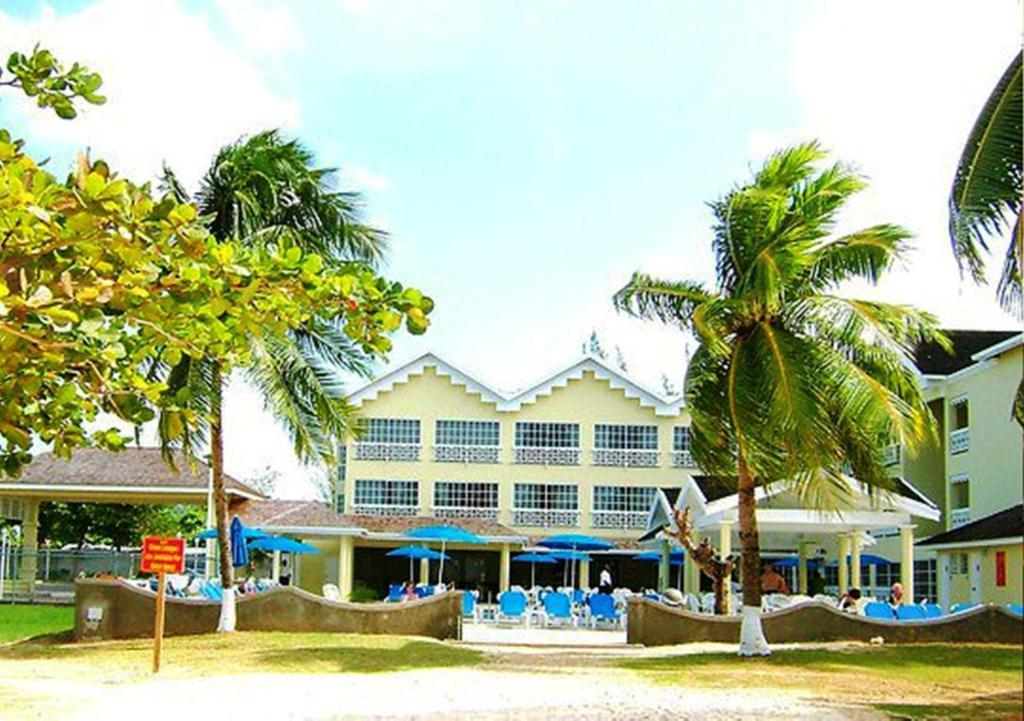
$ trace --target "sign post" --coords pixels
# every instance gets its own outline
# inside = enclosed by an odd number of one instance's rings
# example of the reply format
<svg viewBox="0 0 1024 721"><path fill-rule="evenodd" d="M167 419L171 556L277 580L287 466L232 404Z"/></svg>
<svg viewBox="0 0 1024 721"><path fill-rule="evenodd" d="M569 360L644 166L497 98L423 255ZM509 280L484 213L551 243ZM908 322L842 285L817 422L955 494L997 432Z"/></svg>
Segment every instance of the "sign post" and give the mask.
<svg viewBox="0 0 1024 721"><path fill-rule="evenodd" d="M144 573L157 573L158 579L155 618L154 639L153 672L157 673L160 668L165 619L166 585L166 573L181 574L184 568L184 538L149 536L143 538L143 542L140 571Z"/></svg>

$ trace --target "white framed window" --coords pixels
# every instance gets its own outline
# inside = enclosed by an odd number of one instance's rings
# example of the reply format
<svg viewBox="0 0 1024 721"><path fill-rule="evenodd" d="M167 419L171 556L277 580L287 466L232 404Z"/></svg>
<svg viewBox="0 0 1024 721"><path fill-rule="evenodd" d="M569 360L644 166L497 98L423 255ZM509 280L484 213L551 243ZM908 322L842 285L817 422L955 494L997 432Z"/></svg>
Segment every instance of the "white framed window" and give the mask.
<svg viewBox="0 0 1024 721"><path fill-rule="evenodd" d="M446 420L437 420L436 425L436 444L441 445L480 446L500 446L500 427L498 421Z"/></svg>
<svg viewBox="0 0 1024 721"><path fill-rule="evenodd" d="M494 482L437 481L434 486L434 507L487 508L498 509L498 484Z"/></svg>
<svg viewBox="0 0 1024 721"><path fill-rule="evenodd" d="M522 464L557 465L578 465L580 461L580 427L578 423L547 422L520 422L515 423L515 435L514 462Z"/></svg>
<svg viewBox="0 0 1024 721"><path fill-rule="evenodd" d="M591 516L592 526L596 528L639 529L645 527L647 519L656 491L654 487L616 486L594 486L593 507Z"/></svg>
<svg viewBox="0 0 1024 721"><path fill-rule="evenodd" d="M950 423L949 450L951 454L963 453L969 450L969 404L966 396L960 396L950 401Z"/></svg>
<svg viewBox="0 0 1024 721"><path fill-rule="evenodd" d="M367 418L364 435L360 440L366 443L399 444L420 444L420 421L416 419L386 418Z"/></svg>
<svg viewBox="0 0 1024 721"><path fill-rule="evenodd" d="M673 426L673 433L672 465L675 467L693 467L694 465L691 449L691 430L689 426Z"/></svg>
<svg viewBox="0 0 1024 721"><path fill-rule="evenodd" d="M971 519L970 504L970 479L968 474L958 474L950 478L949 499L949 524L952 529L969 523Z"/></svg>
<svg viewBox="0 0 1024 721"><path fill-rule="evenodd" d="M631 450L658 450L658 439L657 426L651 425L596 424L594 428L594 446L598 449Z"/></svg>
<svg viewBox="0 0 1024 721"><path fill-rule="evenodd" d="M513 506L513 524L523 526L558 527L579 527L580 517L578 506L578 487L574 484L544 483L516 483L514 487Z"/></svg>
<svg viewBox="0 0 1024 721"><path fill-rule="evenodd" d="M417 481L372 479L357 479L355 483L354 512L358 514L385 515L416 515L419 507L419 485Z"/></svg>

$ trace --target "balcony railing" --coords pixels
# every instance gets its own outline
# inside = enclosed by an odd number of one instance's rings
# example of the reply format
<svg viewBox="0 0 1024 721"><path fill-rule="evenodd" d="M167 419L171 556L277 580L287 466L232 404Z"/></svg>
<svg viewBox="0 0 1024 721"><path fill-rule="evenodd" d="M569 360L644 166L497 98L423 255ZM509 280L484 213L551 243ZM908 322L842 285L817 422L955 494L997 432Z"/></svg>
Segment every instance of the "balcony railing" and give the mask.
<svg viewBox="0 0 1024 721"><path fill-rule="evenodd" d="M540 447L518 446L513 448L514 454L514 462L518 464L549 465L580 465L580 449L569 447Z"/></svg>
<svg viewBox="0 0 1024 721"><path fill-rule="evenodd" d="M532 509L512 509L512 524L516 526L549 527L578 527L580 523L580 512L576 510L554 510Z"/></svg>
<svg viewBox="0 0 1024 721"><path fill-rule="evenodd" d="M646 527L648 513L644 511L593 511L591 515L591 523L594 528L607 529L641 529Z"/></svg>
<svg viewBox="0 0 1024 721"><path fill-rule="evenodd" d="M695 467L695 464L692 455L690 451L672 451L672 466L676 468L690 468Z"/></svg>
<svg viewBox="0 0 1024 721"><path fill-rule="evenodd" d="M901 458L900 450L900 446L894 444L886 446L883 450L883 463L887 466L895 465L899 463Z"/></svg>
<svg viewBox="0 0 1024 721"><path fill-rule="evenodd" d="M969 428L961 428L950 433L950 453L953 454L963 453L969 450Z"/></svg>
<svg viewBox="0 0 1024 721"><path fill-rule="evenodd" d="M960 508L951 510L950 515L950 527L955 528L969 523L971 519L970 508Z"/></svg>
<svg viewBox="0 0 1024 721"><path fill-rule="evenodd" d="M355 460L378 461L419 461L420 444L361 442L356 442L355 447Z"/></svg>
<svg viewBox="0 0 1024 721"><path fill-rule="evenodd" d="M596 466L612 466L621 467L654 468L658 466L659 460L659 454L657 450L641 449L594 449L592 453L592 463Z"/></svg>
<svg viewBox="0 0 1024 721"><path fill-rule="evenodd" d="M434 446L434 462L474 463L499 463L499 446L458 445L440 444Z"/></svg>
<svg viewBox="0 0 1024 721"><path fill-rule="evenodd" d="M357 503L352 506L352 513L358 515L364 515L393 517L416 516L419 512L419 507L415 505L370 504L363 504Z"/></svg>
<svg viewBox="0 0 1024 721"><path fill-rule="evenodd" d="M479 519L497 522L499 512L497 508L470 507L442 506L436 506L432 508L433 515L438 518L449 519Z"/></svg>

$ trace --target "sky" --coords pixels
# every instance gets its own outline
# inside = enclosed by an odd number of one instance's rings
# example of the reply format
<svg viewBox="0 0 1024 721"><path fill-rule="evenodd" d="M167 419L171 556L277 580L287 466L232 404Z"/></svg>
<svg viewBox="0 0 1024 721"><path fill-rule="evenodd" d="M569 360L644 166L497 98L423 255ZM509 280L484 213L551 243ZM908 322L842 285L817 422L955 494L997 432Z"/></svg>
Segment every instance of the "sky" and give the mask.
<svg viewBox="0 0 1024 721"><path fill-rule="evenodd" d="M306 142L323 165L339 168L341 185L365 194L366 218L392 235L387 274L434 297L431 331L419 338L401 334L381 371L431 350L498 388L516 389L574 361L593 329L608 349L619 347L634 378L659 389L663 373L679 386L690 342L674 330L615 314L609 299L636 268L669 278L713 279L708 203L748 176L768 153L786 144L814 138L868 176L871 186L848 205L837 231L883 222L899 223L913 231L915 250L879 287L847 287L847 293L915 305L936 314L947 327L1018 328L995 304L992 289L961 280L949 248L946 205L952 173L974 118L1020 43L1020 0L862 2L779 0L720 3L642 0L625 4L608 0L311 0L288 4L262 0L85 0L46 3L5 0L0 5L0 53L41 43L67 62L78 61L101 73L108 102L69 122L48 117L11 93L0 95L0 124L27 140L27 150L61 170L84 148L136 181L153 178L165 161L193 188L216 149L244 134L275 127ZM315 470L301 467L257 395L235 378L226 399L226 467L240 479L268 466L280 472L278 496L312 497Z"/></svg>

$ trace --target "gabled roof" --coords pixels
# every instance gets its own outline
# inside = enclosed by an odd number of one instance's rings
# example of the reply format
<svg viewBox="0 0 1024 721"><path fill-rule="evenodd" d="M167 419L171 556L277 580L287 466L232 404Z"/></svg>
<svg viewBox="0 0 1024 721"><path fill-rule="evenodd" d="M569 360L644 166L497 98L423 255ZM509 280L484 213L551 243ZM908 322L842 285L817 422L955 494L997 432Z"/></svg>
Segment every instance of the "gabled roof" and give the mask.
<svg viewBox="0 0 1024 721"><path fill-rule="evenodd" d="M1005 539L1021 539L1024 535L1024 504L1017 505L928 538L916 544L923 547L954 546L961 544L972 544L980 542Z"/></svg>
<svg viewBox="0 0 1024 721"><path fill-rule="evenodd" d="M592 372L598 379L607 381L611 388L624 391L627 398L638 400L641 406L653 409L658 416L677 416L682 406L682 398L667 399L647 388L624 373L596 357L586 356L532 384L524 390L511 394L506 394L465 372L433 353L427 353L378 378L352 393L347 400L357 407L417 375L421 374L429 367L433 367L438 375L447 377L455 384L465 387L466 391L480 396L483 401L495 404L497 410L505 412L516 412L523 406L536 402L540 397L550 395L555 389L564 387L572 380L580 380L585 372Z"/></svg>
<svg viewBox="0 0 1024 721"><path fill-rule="evenodd" d="M922 344L915 353L914 362L919 371L926 376L946 376L966 368L979 360L975 357L995 346L1016 340L1020 343L1024 337L1019 331L987 330L970 330L948 329L943 331L949 338L953 346L952 355L933 342Z"/></svg>

